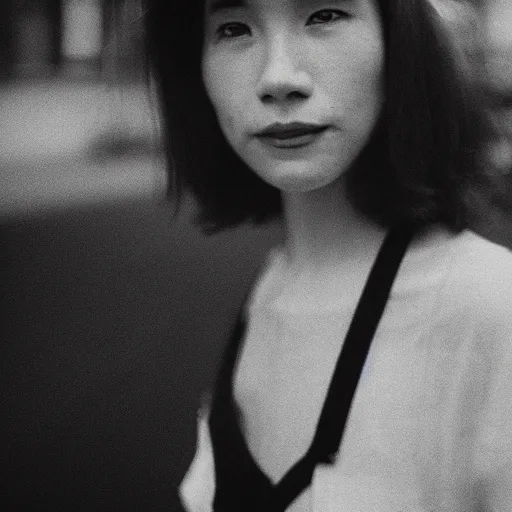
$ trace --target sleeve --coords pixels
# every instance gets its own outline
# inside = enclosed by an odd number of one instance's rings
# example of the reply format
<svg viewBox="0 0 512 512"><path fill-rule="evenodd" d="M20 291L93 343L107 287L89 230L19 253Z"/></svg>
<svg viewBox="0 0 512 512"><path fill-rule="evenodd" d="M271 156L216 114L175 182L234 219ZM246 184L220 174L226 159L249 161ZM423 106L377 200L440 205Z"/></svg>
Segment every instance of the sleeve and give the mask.
<svg viewBox="0 0 512 512"><path fill-rule="evenodd" d="M215 491L215 473L212 446L208 426L208 412L207 407L203 405L198 411L197 426L197 442L195 455L189 468L179 488L179 496L184 507L187 512L212 512L213 508L213 502Z"/></svg>
<svg viewBox="0 0 512 512"><path fill-rule="evenodd" d="M489 365L487 369L487 385L483 410L480 417L475 449L475 456L479 493L479 499L483 512L510 512L512 508L512 282L507 295L501 300L499 317L494 316L494 324L485 343L489 342ZM496 300L501 296L497 294Z"/></svg>

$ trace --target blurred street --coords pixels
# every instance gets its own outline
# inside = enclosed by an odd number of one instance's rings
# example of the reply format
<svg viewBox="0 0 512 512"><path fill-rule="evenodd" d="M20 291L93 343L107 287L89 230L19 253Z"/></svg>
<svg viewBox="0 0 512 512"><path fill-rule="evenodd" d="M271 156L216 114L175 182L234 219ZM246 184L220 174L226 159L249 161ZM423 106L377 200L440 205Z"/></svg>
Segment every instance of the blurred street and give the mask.
<svg viewBox="0 0 512 512"><path fill-rule="evenodd" d="M107 85L95 82L48 79L6 84L0 87L0 109L2 116L0 127L0 214L7 217L33 215L46 210L79 204L87 204L115 199L162 194L165 188L165 172L157 150L158 126L145 88L141 85Z"/></svg>
<svg viewBox="0 0 512 512"><path fill-rule="evenodd" d="M217 364L241 301L258 266L275 239L276 232L267 228L254 230L244 227L206 239L184 214L177 222L172 218L170 205L161 199L127 197L51 211L28 218L13 218L0 225L0 330L2 334L0 348L0 510L10 512L70 511L97 512L179 512L177 488L192 458L195 444L195 423L200 394L211 387Z"/></svg>

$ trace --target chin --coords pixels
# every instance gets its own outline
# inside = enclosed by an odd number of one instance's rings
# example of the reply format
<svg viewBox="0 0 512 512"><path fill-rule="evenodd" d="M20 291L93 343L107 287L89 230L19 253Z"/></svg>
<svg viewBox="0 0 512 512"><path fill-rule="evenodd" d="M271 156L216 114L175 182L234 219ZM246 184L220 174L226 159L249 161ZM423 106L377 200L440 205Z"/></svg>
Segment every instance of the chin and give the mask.
<svg viewBox="0 0 512 512"><path fill-rule="evenodd" d="M296 168L284 171L282 170L276 170L272 172L258 172L257 173L265 182L283 192L290 193L306 193L321 189L337 182L343 173L338 169L334 172L318 172L318 169L312 170L298 169Z"/></svg>

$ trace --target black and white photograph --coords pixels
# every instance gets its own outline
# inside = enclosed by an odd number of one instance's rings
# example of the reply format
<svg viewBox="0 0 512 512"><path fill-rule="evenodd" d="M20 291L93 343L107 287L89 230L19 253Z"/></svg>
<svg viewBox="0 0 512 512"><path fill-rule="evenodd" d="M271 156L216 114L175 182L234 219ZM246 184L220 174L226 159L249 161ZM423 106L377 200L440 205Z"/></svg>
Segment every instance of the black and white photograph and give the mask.
<svg viewBox="0 0 512 512"><path fill-rule="evenodd" d="M512 512L512 4L511 0L0 0L0 511L20 512Z"/></svg>

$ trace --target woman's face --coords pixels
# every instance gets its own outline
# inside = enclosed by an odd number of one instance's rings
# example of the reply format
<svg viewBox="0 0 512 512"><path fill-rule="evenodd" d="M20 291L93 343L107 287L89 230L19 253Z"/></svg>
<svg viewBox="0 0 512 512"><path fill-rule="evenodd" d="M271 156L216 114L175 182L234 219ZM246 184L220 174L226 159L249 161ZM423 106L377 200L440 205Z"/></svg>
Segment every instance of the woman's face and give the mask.
<svg viewBox="0 0 512 512"><path fill-rule="evenodd" d="M266 182L284 191L308 191L331 184L352 164L367 142L380 114L383 98L384 41L377 0L205 0L205 38L202 66L204 84L226 139L237 154Z"/></svg>

